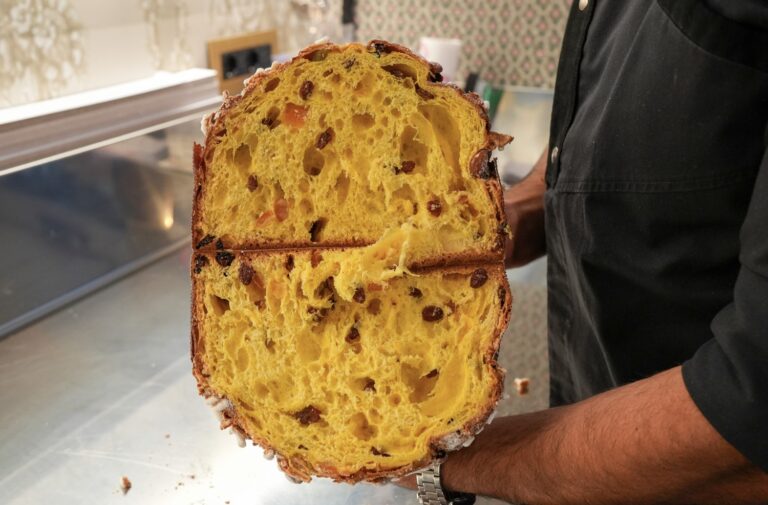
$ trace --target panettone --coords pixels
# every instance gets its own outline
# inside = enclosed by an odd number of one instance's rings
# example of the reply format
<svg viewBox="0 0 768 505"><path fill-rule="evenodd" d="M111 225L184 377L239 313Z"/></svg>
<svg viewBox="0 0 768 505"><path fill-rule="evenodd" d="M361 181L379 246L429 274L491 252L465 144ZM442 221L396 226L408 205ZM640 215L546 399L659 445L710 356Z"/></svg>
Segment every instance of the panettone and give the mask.
<svg viewBox="0 0 768 505"><path fill-rule="evenodd" d="M342 481L377 480L405 474L466 443L481 429L501 395L502 375L496 362L500 336L508 320L511 300L503 267L504 220L499 181L489 152L512 139L489 131L486 113L478 97L439 82L439 70L406 49L380 40L366 45L317 44L302 51L296 58L252 77L241 95L227 98L220 111L205 120L206 146L195 146L195 179L192 349L193 367L201 393L217 402L223 424L278 455L281 468L300 481L317 474Z"/></svg>

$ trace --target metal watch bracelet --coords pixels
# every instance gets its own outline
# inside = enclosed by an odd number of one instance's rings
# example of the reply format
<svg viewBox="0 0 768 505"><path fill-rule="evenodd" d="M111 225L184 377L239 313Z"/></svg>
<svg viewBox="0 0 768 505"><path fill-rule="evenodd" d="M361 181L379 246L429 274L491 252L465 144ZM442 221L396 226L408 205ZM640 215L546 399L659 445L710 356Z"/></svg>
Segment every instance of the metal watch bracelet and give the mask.
<svg viewBox="0 0 768 505"><path fill-rule="evenodd" d="M440 463L433 463L432 466L418 473L416 478L417 482L417 493L420 505L471 505L475 503L475 496L470 494L462 493L452 493L443 489L440 480Z"/></svg>

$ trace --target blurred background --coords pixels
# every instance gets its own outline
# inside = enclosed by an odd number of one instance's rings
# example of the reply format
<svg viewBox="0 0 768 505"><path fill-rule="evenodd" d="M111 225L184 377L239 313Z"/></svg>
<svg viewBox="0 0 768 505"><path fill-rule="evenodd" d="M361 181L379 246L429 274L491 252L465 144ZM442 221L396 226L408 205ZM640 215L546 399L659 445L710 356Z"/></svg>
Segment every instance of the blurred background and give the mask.
<svg viewBox="0 0 768 505"><path fill-rule="evenodd" d="M238 448L235 438L218 430L216 419L196 391L189 364L189 228L192 188L191 145L202 141L200 118L220 105L222 91L237 93L254 70L288 59L301 48L324 36L337 43L381 38L404 45L443 65L446 78L487 100L495 130L516 136L514 142L498 155L501 181L509 186L524 177L547 144L554 78L571 0L0 0L0 387L0 504L81 503L416 504L415 494L393 486L337 485L319 479L301 487L289 483L256 447ZM499 415L542 409L547 405L545 258L523 268L508 271L514 297L512 321L504 336L500 361L508 371L506 396L499 406ZM529 393L518 395L515 378L530 378ZM124 475L134 484L126 494L122 481Z"/></svg>
<svg viewBox="0 0 768 505"><path fill-rule="evenodd" d="M0 12L0 108L148 77L158 71L179 71L187 68L208 66L206 44L213 39L272 29L277 31L276 53L292 53L324 35L335 41L382 38L416 48L422 36L458 38L462 40L460 75L481 71L484 77L493 83L549 88L553 87L561 40L570 4L569 0L360 0L353 2L334 0L134 0L119 1L89 0L2 0Z"/></svg>

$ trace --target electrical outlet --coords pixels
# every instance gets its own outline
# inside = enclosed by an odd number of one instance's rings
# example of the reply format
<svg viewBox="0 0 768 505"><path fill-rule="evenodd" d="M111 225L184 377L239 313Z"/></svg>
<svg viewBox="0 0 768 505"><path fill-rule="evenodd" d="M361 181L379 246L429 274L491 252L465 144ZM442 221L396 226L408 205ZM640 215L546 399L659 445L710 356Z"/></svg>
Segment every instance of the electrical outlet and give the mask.
<svg viewBox="0 0 768 505"><path fill-rule="evenodd" d="M230 52L222 54L222 72L224 80L253 74L259 68L268 68L271 64L271 45L261 45L259 46Z"/></svg>
<svg viewBox="0 0 768 505"><path fill-rule="evenodd" d="M219 85L220 91L227 91L231 94L238 94L243 89L243 80L254 73L259 68L265 68L271 65L271 56L276 51L277 43L276 31L255 32L239 36L213 40L208 41L208 62L210 67L217 71L219 79Z"/></svg>

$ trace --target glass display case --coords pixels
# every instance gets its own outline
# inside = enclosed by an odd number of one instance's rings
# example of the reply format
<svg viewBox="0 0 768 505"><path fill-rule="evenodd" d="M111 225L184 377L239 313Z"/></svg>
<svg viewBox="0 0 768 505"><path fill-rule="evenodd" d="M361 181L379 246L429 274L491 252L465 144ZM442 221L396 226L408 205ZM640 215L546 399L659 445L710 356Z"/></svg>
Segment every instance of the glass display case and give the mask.
<svg viewBox="0 0 768 505"><path fill-rule="evenodd" d="M183 247L188 240L192 185L191 144L199 135L199 121L188 121L183 123L93 150L26 168L0 177L0 243L6 244L0 251L0 337L120 277L130 273L169 252Z"/></svg>

